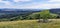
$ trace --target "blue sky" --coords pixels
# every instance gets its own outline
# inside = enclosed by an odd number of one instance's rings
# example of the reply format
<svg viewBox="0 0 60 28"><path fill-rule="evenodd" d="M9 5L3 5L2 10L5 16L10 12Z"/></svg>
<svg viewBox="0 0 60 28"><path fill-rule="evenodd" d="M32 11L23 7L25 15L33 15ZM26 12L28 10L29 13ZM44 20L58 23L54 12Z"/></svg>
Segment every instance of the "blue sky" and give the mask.
<svg viewBox="0 0 60 28"><path fill-rule="evenodd" d="M24 9L45 9L56 8L60 8L60 0L0 0L0 8L11 8Z"/></svg>

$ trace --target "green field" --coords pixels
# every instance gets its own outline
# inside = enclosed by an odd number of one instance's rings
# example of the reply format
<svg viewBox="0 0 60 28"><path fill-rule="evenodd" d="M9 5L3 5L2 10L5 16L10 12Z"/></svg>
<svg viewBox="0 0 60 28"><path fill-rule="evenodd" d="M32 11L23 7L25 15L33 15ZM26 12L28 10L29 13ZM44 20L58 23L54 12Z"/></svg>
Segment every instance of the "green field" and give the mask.
<svg viewBox="0 0 60 28"><path fill-rule="evenodd" d="M38 23L37 20L21 20L19 21L10 21L4 22L0 22L0 28L60 28L60 21L58 20L53 20L52 22L46 23Z"/></svg>

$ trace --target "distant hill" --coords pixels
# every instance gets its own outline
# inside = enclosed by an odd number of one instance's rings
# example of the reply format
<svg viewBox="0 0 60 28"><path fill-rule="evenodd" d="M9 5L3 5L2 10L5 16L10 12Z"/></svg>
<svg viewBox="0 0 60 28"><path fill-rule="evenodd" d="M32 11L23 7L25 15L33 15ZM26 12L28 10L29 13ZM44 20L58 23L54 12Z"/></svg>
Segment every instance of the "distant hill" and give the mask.
<svg viewBox="0 0 60 28"><path fill-rule="evenodd" d="M4 9L0 9L0 18L1 18L5 17L3 18L7 17L10 18L16 16L20 16L18 15L22 16L30 14L37 12L41 12L40 11L39 9L12 9L2 8Z"/></svg>
<svg viewBox="0 0 60 28"><path fill-rule="evenodd" d="M50 11L51 13L60 14L60 8L56 8L54 9L50 9Z"/></svg>
<svg viewBox="0 0 60 28"><path fill-rule="evenodd" d="M28 15L33 13L42 11L42 8L41 10L39 9L14 9L2 8L4 9L0 9L0 18L6 18L4 17L12 18L10 17L20 16L18 15L23 16ZM60 14L60 8L55 8L57 9L49 9L50 12L56 14Z"/></svg>

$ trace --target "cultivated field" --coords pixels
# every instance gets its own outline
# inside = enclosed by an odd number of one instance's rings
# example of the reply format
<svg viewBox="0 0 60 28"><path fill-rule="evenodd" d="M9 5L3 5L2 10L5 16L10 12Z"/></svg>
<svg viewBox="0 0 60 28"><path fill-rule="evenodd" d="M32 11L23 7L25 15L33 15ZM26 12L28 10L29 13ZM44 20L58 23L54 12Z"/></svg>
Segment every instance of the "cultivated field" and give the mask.
<svg viewBox="0 0 60 28"><path fill-rule="evenodd" d="M37 20L26 20L14 21L10 21L4 22L0 22L0 28L60 28L60 19L55 20L57 19L49 19L53 21L52 22L44 23L38 23Z"/></svg>

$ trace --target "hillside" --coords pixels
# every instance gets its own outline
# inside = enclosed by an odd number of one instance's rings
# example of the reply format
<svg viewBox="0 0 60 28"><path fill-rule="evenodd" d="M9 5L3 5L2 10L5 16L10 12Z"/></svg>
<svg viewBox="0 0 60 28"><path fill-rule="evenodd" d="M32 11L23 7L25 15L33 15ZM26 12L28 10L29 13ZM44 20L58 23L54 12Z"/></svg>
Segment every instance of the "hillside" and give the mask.
<svg viewBox="0 0 60 28"><path fill-rule="evenodd" d="M14 9L2 8L4 9L0 9L0 18L5 18L6 17L11 18L16 16L20 16L18 15L23 16L28 15L33 13L43 11L39 9ZM49 9L50 12L56 14L60 14L60 9L58 8L54 9Z"/></svg>
<svg viewBox="0 0 60 28"><path fill-rule="evenodd" d="M34 13L36 12L40 12L40 10L34 9L10 9L4 8L6 9L0 9L0 18L4 18L2 17L6 18L4 17L12 18L10 17L20 16L18 15L22 16Z"/></svg>

